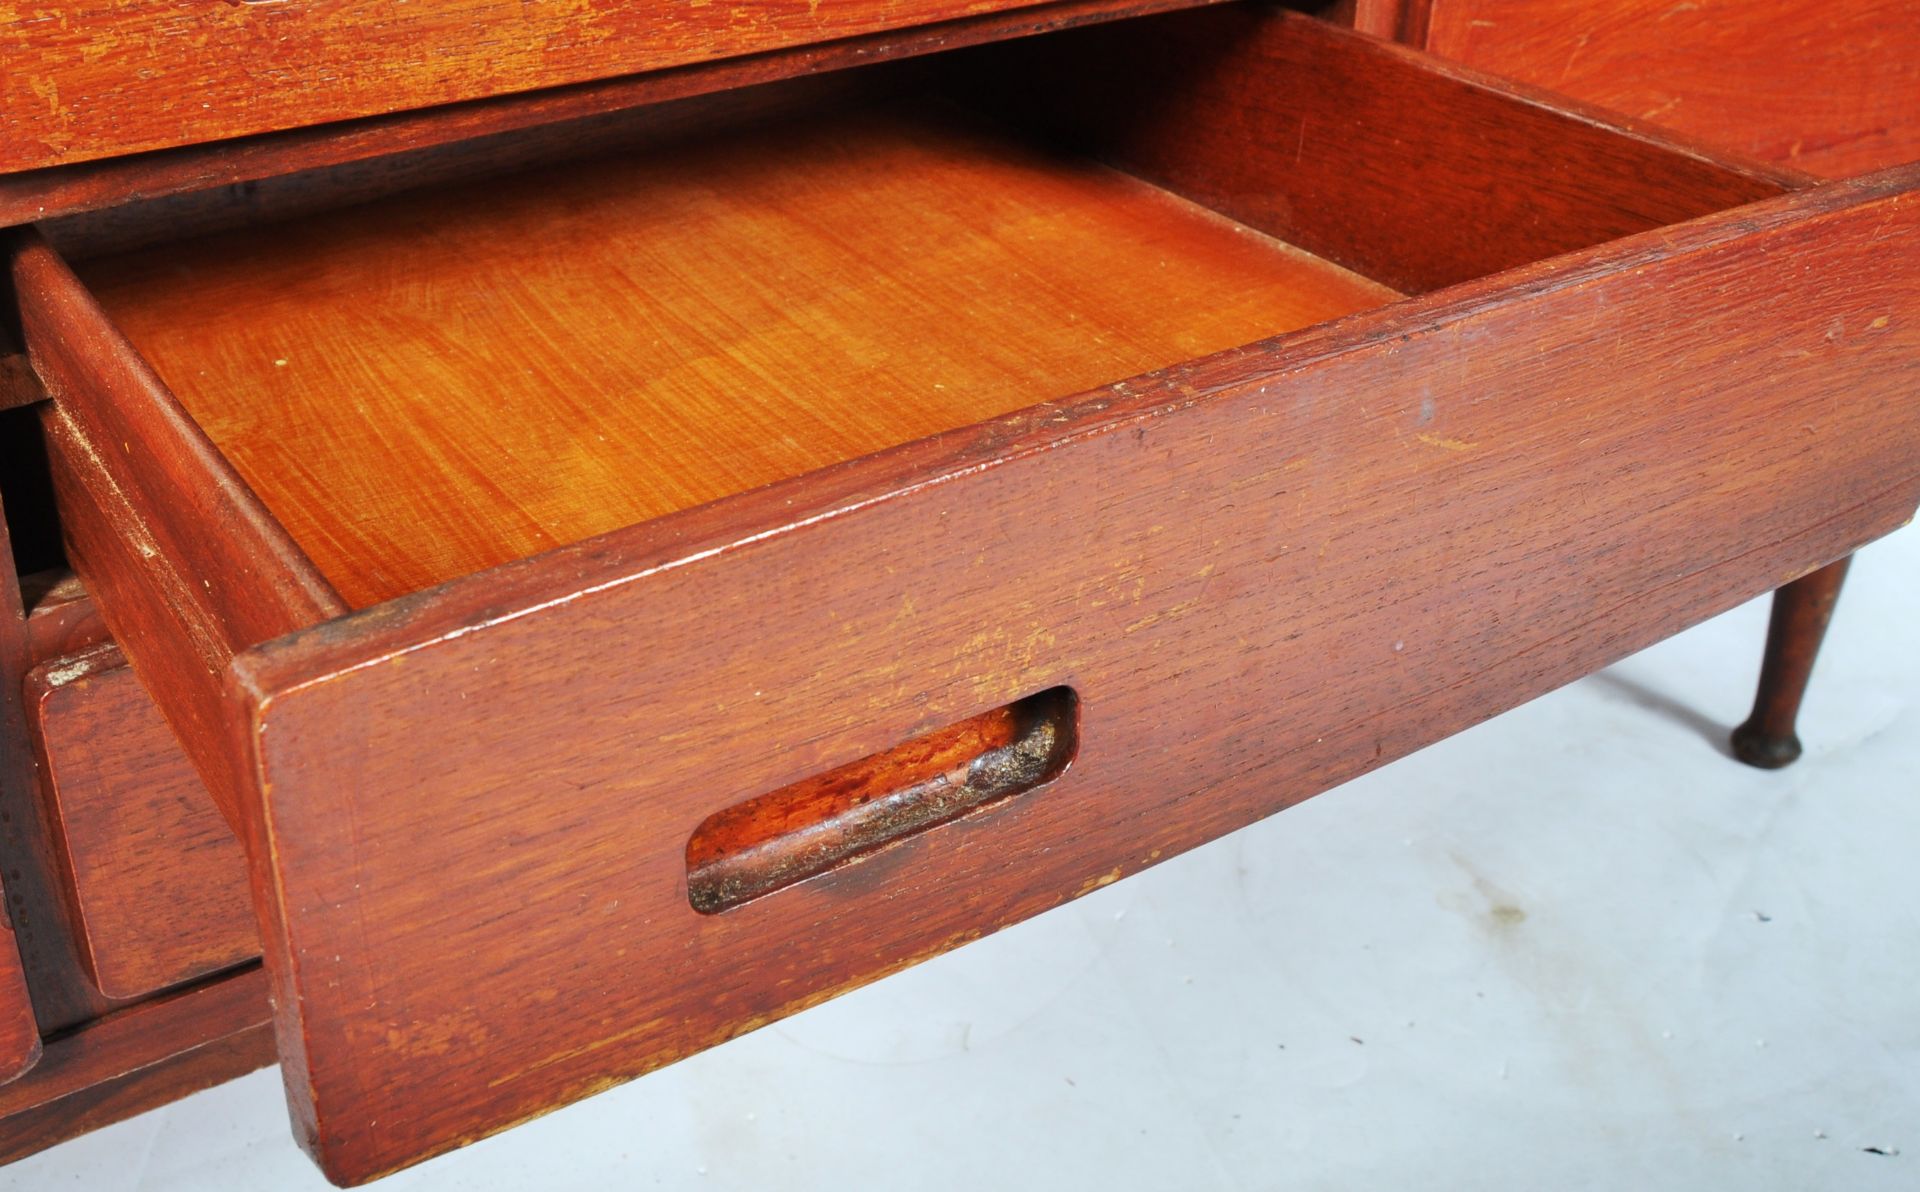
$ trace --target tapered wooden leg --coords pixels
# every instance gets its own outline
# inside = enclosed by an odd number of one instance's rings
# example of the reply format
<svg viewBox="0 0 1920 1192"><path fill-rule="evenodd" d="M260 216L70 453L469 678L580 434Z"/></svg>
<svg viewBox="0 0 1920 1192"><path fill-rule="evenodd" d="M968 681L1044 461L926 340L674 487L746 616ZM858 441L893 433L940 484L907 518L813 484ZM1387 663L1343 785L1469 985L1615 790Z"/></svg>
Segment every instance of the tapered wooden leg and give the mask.
<svg viewBox="0 0 1920 1192"><path fill-rule="evenodd" d="M1747 721L1732 732L1732 752L1743 763L1772 770L1793 763L1803 750L1794 728L1806 687L1851 561L1850 556L1776 590L1754 709Z"/></svg>

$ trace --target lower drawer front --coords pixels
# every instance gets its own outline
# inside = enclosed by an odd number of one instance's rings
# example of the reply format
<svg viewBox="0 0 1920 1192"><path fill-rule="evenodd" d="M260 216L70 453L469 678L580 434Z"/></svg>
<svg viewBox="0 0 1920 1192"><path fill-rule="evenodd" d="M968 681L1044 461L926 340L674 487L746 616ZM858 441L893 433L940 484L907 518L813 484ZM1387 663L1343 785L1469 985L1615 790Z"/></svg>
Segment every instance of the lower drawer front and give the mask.
<svg viewBox="0 0 1920 1192"><path fill-rule="evenodd" d="M248 895L244 853L159 713L115 647L109 645L41 665L27 676L27 708L64 883L89 972L102 994L115 998L135 998L256 958L261 953Z"/></svg>

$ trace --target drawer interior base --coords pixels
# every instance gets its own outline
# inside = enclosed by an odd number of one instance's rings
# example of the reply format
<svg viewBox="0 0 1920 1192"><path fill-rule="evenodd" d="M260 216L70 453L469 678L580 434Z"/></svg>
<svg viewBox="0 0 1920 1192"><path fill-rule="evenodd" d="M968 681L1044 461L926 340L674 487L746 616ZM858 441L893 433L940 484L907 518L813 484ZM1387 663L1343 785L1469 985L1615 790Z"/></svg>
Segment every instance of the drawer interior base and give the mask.
<svg viewBox="0 0 1920 1192"><path fill-rule="evenodd" d="M284 225L235 231L87 263L81 272L113 318L348 602L361 607L493 565L862 455L1393 300L1395 292L1122 173L988 131L944 109L878 111L841 104L827 110L755 119L643 152L406 194Z"/></svg>

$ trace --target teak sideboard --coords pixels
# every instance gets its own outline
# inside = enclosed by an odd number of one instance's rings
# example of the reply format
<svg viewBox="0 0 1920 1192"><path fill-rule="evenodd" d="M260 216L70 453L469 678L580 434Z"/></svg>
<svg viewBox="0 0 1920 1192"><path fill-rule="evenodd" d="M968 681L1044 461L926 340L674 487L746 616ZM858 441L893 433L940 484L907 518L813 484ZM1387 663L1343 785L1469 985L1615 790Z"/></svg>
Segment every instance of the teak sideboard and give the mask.
<svg viewBox="0 0 1920 1192"><path fill-rule="evenodd" d="M0 950L0 1157L12 1157L278 1060L298 1140L339 1184L367 1181L625 1080L1097 888L1499 713L1755 595L1787 585L1756 725L1784 741L1838 580L1805 586L1920 504L1920 167L1828 182L1424 52L1455 4L1209 5L1182 0L846 0L812 5L131 3L0 15L0 253L0 547L0 849L12 937Z"/></svg>

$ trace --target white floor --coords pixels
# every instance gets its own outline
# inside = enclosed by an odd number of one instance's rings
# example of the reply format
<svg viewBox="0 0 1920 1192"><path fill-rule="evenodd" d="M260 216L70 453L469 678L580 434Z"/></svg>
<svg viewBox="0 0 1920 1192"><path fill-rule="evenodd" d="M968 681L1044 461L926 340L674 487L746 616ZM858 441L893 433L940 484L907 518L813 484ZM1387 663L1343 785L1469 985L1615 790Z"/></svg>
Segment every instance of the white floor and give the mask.
<svg viewBox="0 0 1920 1192"><path fill-rule="evenodd" d="M1920 529L1909 528L1861 555L1801 724L1809 756L1788 772L1761 774L1722 756L1725 729L1745 714L1766 614L1760 601L1380 773L992 939L382 1184L387 1189L1173 1189L1908 1189L1920 1187L1920 586ZM0 1170L0 1188L317 1189L326 1185L290 1141L277 1074L268 1070Z"/></svg>

